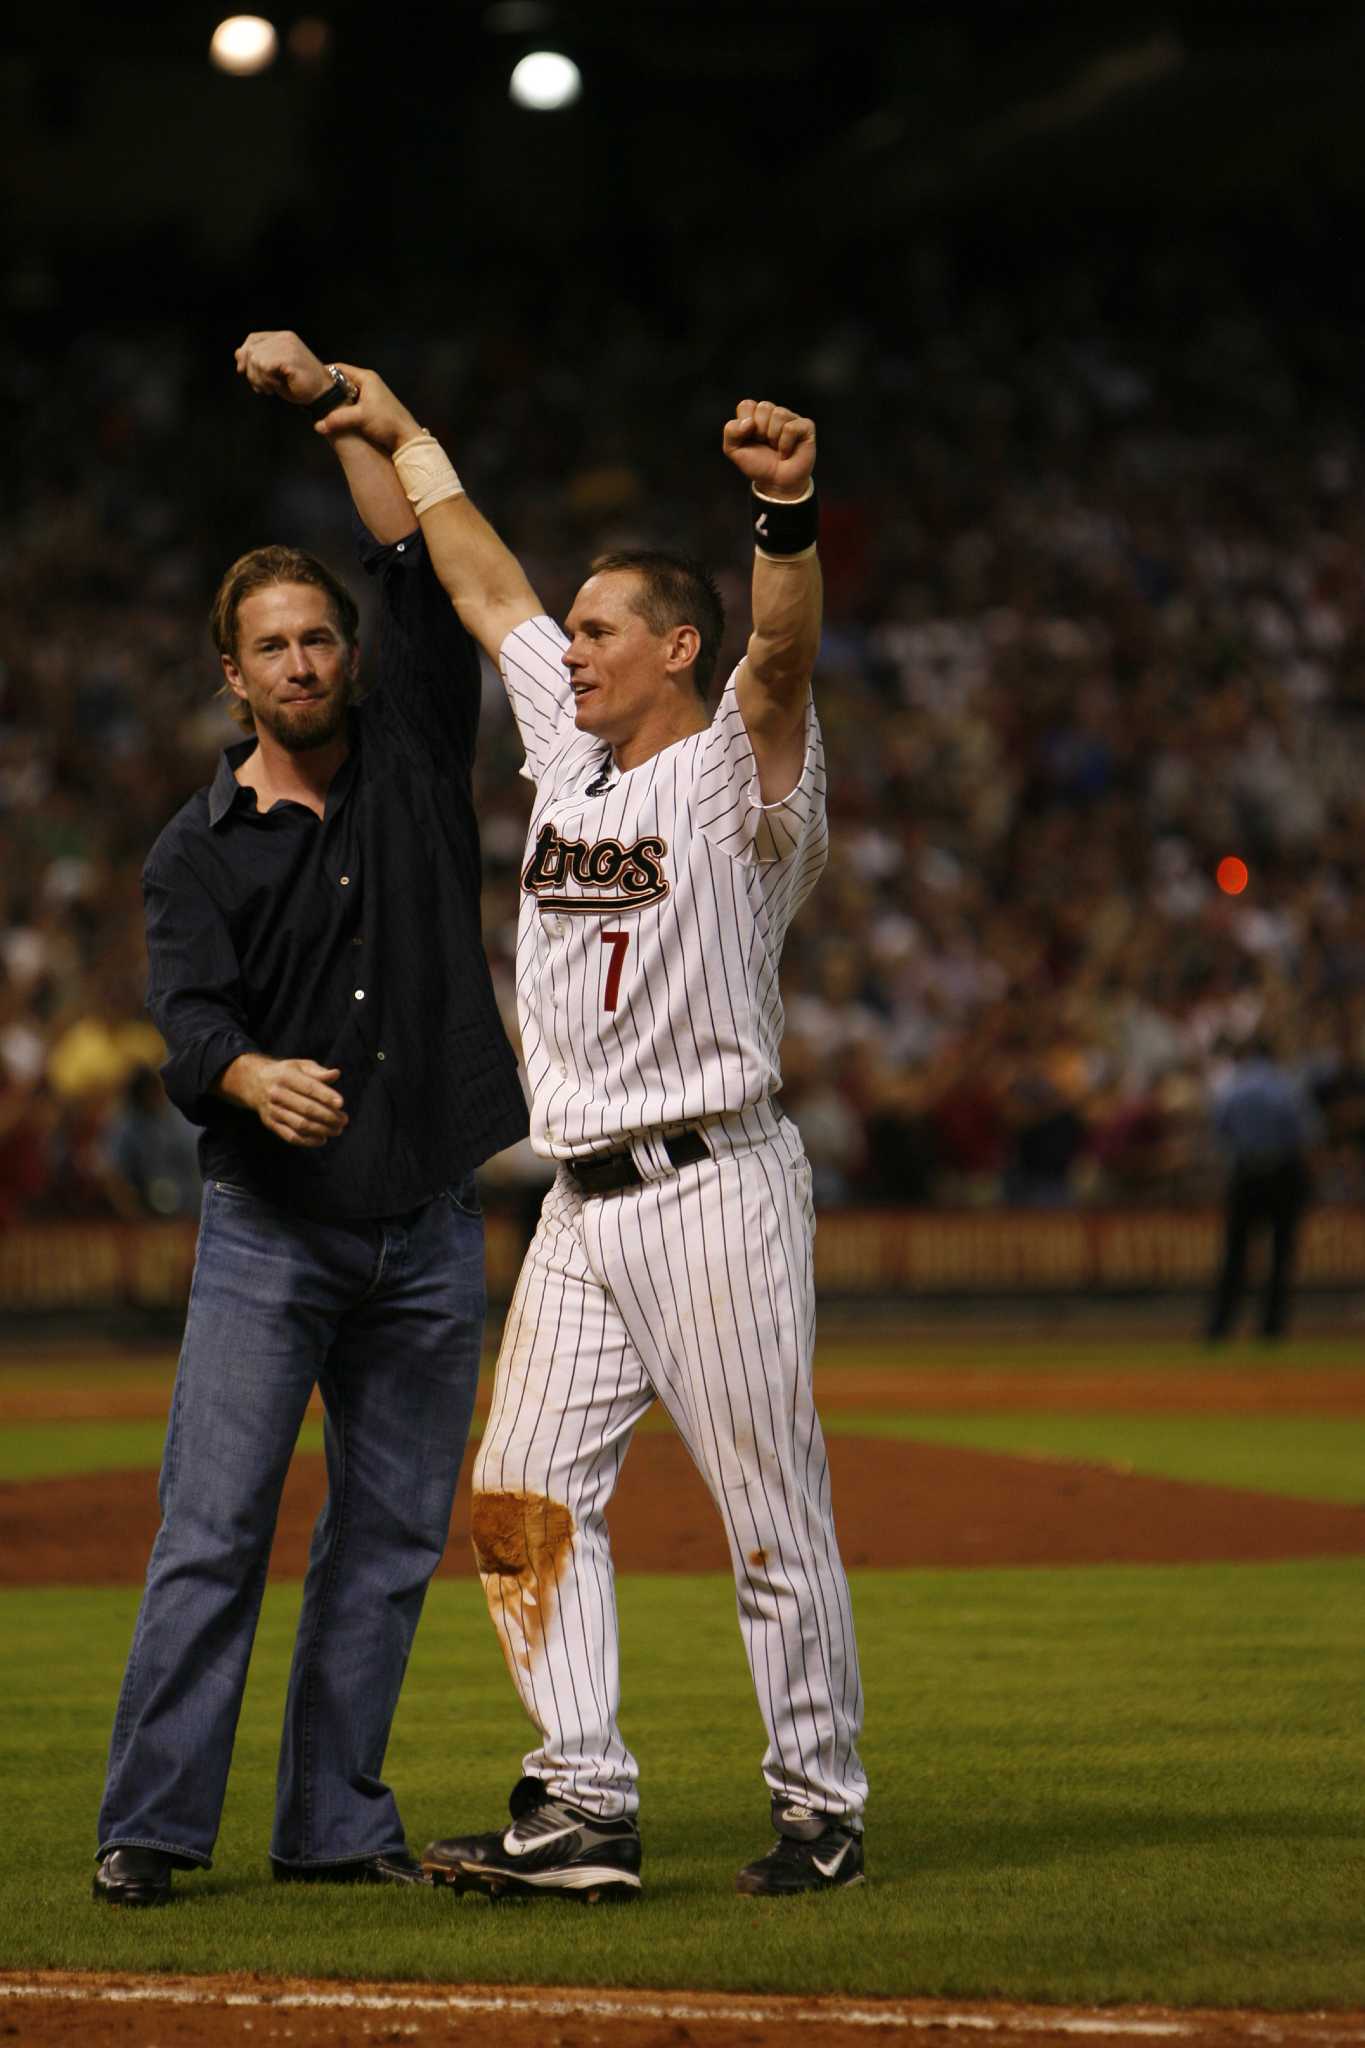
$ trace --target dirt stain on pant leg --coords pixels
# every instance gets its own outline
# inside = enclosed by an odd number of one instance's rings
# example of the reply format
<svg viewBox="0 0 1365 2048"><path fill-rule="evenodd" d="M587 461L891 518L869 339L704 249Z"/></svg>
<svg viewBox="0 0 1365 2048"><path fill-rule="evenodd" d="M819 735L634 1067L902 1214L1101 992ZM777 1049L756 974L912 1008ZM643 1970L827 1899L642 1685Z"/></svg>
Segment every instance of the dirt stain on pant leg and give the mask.
<svg viewBox="0 0 1365 2048"><path fill-rule="evenodd" d="M543 1650L560 1580L568 1560L575 1528L571 1513L561 1504L541 1495L510 1492L477 1492L472 1501L471 1530L474 1552L491 1615L514 1678L518 1669L528 1673Z"/></svg>

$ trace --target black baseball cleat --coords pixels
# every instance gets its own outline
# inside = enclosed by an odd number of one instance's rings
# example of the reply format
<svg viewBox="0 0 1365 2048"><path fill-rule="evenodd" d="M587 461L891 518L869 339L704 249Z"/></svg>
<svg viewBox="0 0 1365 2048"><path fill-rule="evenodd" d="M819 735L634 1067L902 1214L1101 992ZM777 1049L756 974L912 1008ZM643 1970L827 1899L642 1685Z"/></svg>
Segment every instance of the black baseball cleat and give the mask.
<svg viewBox="0 0 1365 2048"><path fill-rule="evenodd" d="M601 1820L553 1796L541 1780L527 1777L520 1780L508 1801L513 1823L503 1831L441 1839L430 1843L421 1857L423 1869L437 1882L460 1892L483 1892L490 1896L530 1896L558 1892L584 1903L625 1900L641 1893L639 1829L631 1819Z"/></svg>
<svg viewBox="0 0 1365 2048"><path fill-rule="evenodd" d="M160 1906L169 1903L172 1897L172 1875L177 1859L168 1853L142 1847L115 1847L100 1859L92 1884L92 1896L111 1905L138 1907Z"/></svg>
<svg viewBox="0 0 1365 2048"><path fill-rule="evenodd" d="M865 1882L862 1834L831 1815L819 1813L798 1802L774 1800L772 1818L779 1839L766 1854L744 1867L735 1879L737 1892L754 1896L787 1896L853 1886Z"/></svg>

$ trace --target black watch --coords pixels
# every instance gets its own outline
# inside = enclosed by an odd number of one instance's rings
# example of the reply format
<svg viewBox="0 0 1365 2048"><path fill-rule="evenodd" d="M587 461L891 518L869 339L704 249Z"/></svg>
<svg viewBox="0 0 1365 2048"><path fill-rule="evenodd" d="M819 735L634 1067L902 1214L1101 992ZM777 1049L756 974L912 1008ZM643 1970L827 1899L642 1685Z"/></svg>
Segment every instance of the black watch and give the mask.
<svg viewBox="0 0 1365 2048"><path fill-rule="evenodd" d="M314 420L321 419L343 404L354 404L359 396L358 388L348 379L336 364L330 364L325 367L331 382L329 387L306 407Z"/></svg>

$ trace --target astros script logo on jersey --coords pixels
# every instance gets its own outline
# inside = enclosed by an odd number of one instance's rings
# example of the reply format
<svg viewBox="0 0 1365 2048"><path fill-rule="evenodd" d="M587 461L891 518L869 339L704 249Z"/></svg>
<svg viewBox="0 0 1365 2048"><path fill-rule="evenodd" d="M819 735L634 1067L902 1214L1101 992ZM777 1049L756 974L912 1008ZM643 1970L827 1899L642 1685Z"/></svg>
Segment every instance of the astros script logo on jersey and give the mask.
<svg viewBox="0 0 1365 2048"><path fill-rule="evenodd" d="M543 825L522 878L522 888L535 896L541 909L596 914L609 907L638 908L659 901L669 893L670 885L662 870L668 842L657 836L642 837L629 847L613 837L592 842L562 838L553 823ZM585 894L562 894L564 883L573 881Z"/></svg>

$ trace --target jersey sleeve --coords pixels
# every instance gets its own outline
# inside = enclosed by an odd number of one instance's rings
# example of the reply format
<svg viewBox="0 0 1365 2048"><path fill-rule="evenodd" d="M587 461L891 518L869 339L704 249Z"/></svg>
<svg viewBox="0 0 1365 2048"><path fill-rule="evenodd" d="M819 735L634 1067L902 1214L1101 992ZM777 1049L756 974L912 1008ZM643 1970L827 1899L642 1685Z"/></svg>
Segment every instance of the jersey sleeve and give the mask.
<svg viewBox="0 0 1365 2048"><path fill-rule="evenodd" d="M730 678L700 749L695 801L698 828L713 846L737 860L762 864L786 862L824 847L826 840L826 780L822 737L813 701L807 704L805 756L800 777L792 791L776 803L765 804L760 787L757 762L736 694L737 669Z"/></svg>
<svg viewBox="0 0 1365 2048"><path fill-rule="evenodd" d="M538 783L548 766L569 740L578 737L574 716L574 701L561 657L569 642L560 627L549 617L542 615L526 620L506 637L499 652L499 670L519 729L526 759L521 773Z"/></svg>

